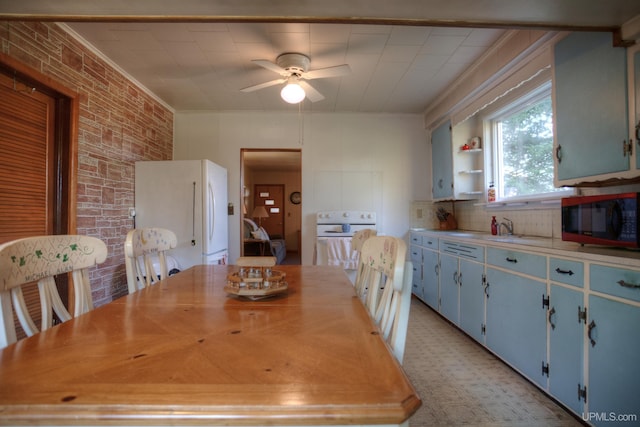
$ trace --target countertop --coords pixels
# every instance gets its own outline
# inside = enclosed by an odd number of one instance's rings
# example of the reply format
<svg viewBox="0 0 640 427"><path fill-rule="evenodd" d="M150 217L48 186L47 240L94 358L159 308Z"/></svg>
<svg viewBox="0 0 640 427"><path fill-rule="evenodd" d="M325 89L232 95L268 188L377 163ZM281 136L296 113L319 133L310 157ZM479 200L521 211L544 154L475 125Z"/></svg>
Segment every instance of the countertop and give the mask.
<svg viewBox="0 0 640 427"><path fill-rule="evenodd" d="M626 267L640 267L640 250L624 248L619 248L594 245L586 245L545 237L514 235L494 235L482 232L462 230L434 230L422 228L410 228L411 232L425 233L438 238L443 238L490 246L524 250L531 252L539 252L547 255L570 256L592 261L620 264Z"/></svg>

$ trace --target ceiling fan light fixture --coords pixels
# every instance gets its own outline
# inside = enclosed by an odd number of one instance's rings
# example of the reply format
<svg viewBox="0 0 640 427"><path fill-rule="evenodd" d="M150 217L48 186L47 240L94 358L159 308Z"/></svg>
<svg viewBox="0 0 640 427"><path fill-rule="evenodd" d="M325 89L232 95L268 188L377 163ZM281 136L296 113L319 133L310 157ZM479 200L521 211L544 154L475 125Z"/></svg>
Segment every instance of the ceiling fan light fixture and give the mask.
<svg viewBox="0 0 640 427"><path fill-rule="evenodd" d="M304 99L306 95L304 90L297 82L290 78L287 84L281 91L281 95L282 99L288 103L293 104L299 103Z"/></svg>

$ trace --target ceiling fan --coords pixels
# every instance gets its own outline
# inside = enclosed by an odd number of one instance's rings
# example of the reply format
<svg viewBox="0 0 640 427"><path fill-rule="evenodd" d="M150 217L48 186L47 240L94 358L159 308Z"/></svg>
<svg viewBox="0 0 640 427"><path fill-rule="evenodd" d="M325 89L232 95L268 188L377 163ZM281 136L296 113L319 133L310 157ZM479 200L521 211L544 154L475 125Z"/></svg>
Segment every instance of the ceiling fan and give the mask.
<svg viewBox="0 0 640 427"><path fill-rule="evenodd" d="M296 104L302 101L306 96L311 102L315 102L323 100L324 96L304 80L344 76L351 73L350 66L345 64L331 67L322 68L314 70L309 70L310 60L308 56L298 53L285 53L278 56L275 63L267 60L252 60L252 62L269 70L280 74L281 78L241 89L241 91L247 93L284 83L287 83L281 92L281 97L288 103Z"/></svg>

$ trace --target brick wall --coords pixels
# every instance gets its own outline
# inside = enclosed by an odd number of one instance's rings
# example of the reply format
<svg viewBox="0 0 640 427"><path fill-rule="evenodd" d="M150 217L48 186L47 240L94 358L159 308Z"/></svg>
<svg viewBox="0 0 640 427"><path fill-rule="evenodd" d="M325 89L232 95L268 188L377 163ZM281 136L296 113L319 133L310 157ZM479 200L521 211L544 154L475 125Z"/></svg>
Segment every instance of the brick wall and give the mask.
<svg viewBox="0 0 640 427"><path fill-rule="evenodd" d="M128 208L134 205L134 162L138 160L166 160L172 158L173 144L173 112L146 93L54 23L22 22L0 22L0 44L2 52L52 78L80 95L80 106L78 156L77 233L95 236L106 242L109 254L106 262L92 271L91 278L94 301L97 307L127 293L123 251L123 245L126 234L133 226L133 221L128 218Z"/></svg>

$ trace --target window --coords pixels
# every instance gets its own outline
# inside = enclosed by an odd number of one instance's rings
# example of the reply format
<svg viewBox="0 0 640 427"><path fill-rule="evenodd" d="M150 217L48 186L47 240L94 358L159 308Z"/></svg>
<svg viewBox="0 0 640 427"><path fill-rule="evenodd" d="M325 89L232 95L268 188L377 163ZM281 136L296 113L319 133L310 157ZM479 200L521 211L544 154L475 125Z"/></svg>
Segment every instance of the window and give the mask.
<svg viewBox="0 0 640 427"><path fill-rule="evenodd" d="M496 189L497 200L502 201L513 199L538 198L552 195L565 189L554 187L553 135L553 114L551 98L551 84L548 82L511 103L488 117L485 122L490 138L493 155L493 168L492 180Z"/></svg>

